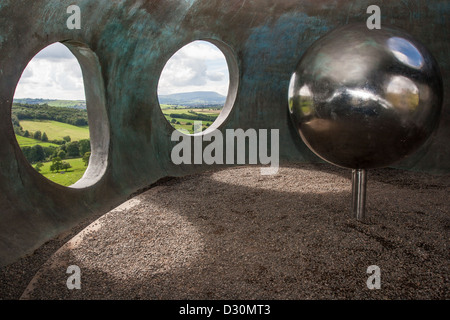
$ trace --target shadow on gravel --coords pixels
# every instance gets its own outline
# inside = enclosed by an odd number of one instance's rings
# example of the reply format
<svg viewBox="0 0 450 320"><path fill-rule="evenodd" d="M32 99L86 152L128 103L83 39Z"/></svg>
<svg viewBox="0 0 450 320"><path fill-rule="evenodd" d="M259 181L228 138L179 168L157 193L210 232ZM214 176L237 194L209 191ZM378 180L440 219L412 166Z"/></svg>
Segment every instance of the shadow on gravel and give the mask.
<svg viewBox="0 0 450 320"><path fill-rule="evenodd" d="M349 173L344 169L330 169L322 167L318 172L316 166L289 166L279 178L261 178L260 185L251 188L252 181L245 180L245 168L170 180L138 196L141 203L128 212L117 213L109 219L128 219L122 230L105 231L112 222L103 221L104 225L92 238L85 239L78 250L65 250L58 258L59 268L46 269L30 298L39 299L378 299L448 299L449 262L448 241L449 237L448 192L445 187L434 189L407 189L405 184L400 187L384 182L392 178L388 169L386 178L381 170L369 186L368 210L373 218L366 224L355 222L349 212L350 198ZM192 226L195 231L192 235L200 239L195 253L190 254L191 248L182 243L172 244L170 236L180 231L179 221ZM73 264L82 268L82 289L73 291L66 289L66 267ZM381 267L382 290L369 290L365 284L369 276L366 271L371 264ZM139 245L128 239L122 246L111 240L111 232L116 232L119 239L134 232L144 235ZM132 269L137 249L148 257L138 269ZM152 247L148 241L162 235L162 245ZM93 267L108 251L115 252L105 261L101 261ZM183 260L176 254L177 248L185 248L179 254L187 257ZM165 260L154 260L170 251ZM318 184L322 186L319 191L309 192ZM110 265L118 265L120 270L110 270ZM303 176L308 176L307 182L297 181ZM110 243L100 248L93 244ZM248 179L259 179L250 173ZM170 213L158 216L162 211ZM265 182L271 188L264 188Z"/></svg>

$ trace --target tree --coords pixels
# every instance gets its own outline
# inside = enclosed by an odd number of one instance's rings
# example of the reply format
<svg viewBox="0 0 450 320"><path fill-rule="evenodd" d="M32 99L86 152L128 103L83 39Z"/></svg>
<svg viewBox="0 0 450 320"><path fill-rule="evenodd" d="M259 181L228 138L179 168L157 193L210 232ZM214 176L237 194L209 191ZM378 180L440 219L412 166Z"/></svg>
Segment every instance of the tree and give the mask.
<svg viewBox="0 0 450 320"><path fill-rule="evenodd" d="M42 136L42 141L44 142L48 142L49 139L48 138L46 133L44 132Z"/></svg>
<svg viewBox="0 0 450 320"><path fill-rule="evenodd" d="M177 120L176 119L172 119L171 122L173 124L175 124Z"/></svg>
<svg viewBox="0 0 450 320"><path fill-rule="evenodd" d="M84 126L88 125L88 123L87 119L83 118L77 118L74 124L76 125L74 126Z"/></svg>
<svg viewBox="0 0 450 320"><path fill-rule="evenodd" d="M41 172L41 169L44 165L40 162L39 162L35 165L35 169L37 172Z"/></svg>
<svg viewBox="0 0 450 320"><path fill-rule="evenodd" d="M13 125L13 126L17 126L20 127L20 122L17 116L13 114L11 117Z"/></svg>
<svg viewBox="0 0 450 320"><path fill-rule="evenodd" d="M39 104L20 104L14 103L12 110L12 117L16 116L20 120L32 119L45 120L52 120L65 123L79 125L87 125L88 123L87 118L88 120L87 109L79 109L63 107L51 107L46 104L42 104L43 101L39 101L35 100L35 102L39 102ZM13 117L13 124L15 120Z"/></svg>
<svg viewBox="0 0 450 320"><path fill-rule="evenodd" d="M33 136L33 138L37 140L41 140L42 135L41 130L40 132L39 130L35 132Z"/></svg>
<svg viewBox="0 0 450 320"><path fill-rule="evenodd" d="M83 157L82 159L86 167L87 166L88 166L90 158L91 152L86 152Z"/></svg>
<svg viewBox="0 0 450 320"><path fill-rule="evenodd" d="M70 142L71 142L71 140L70 136L66 136L62 138L64 139L63 140L67 142L67 143Z"/></svg>
<svg viewBox="0 0 450 320"><path fill-rule="evenodd" d="M64 150L60 150L57 154L57 158L58 157L62 159L65 159L66 157L66 152Z"/></svg>
<svg viewBox="0 0 450 320"><path fill-rule="evenodd" d="M91 151L90 140L86 139L82 139L84 140L80 140L79 143L80 155L84 155L86 153Z"/></svg>
<svg viewBox="0 0 450 320"><path fill-rule="evenodd" d="M73 166L69 165L71 164L65 161L64 160L61 164L61 170L65 170L67 172L68 169L72 167Z"/></svg>
<svg viewBox="0 0 450 320"><path fill-rule="evenodd" d="M31 163L32 162L31 159L31 147L29 146L25 146L21 148L22 151L24 155L27 160L27 161Z"/></svg>
<svg viewBox="0 0 450 320"><path fill-rule="evenodd" d="M70 142L67 146L67 156L70 157L78 157L80 156L80 152L79 145L78 141L73 141L75 142Z"/></svg>
<svg viewBox="0 0 450 320"><path fill-rule="evenodd" d="M61 159L62 158L56 157L52 159L52 166L51 164L50 169L52 172L55 171L60 172L58 171L62 169L62 163Z"/></svg>
<svg viewBox="0 0 450 320"><path fill-rule="evenodd" d="M17 115L13 114L11 118L12 120L13 127L15 134L23 136L24 134L23 128L20 125L19 119L18 119Z"/></svg>
<svg viewBox="0 0 450 320"><path fill-rule="evenodd" d="M23 136L26 137L30 137L30 134L28 130L25 131Z"/></svg>
<svg viewBox="0 0 450 320"><path fill-rule="evenodd" d="M28 160L32 163L40 162L41 161L45 160L45 153L43 147L40 145L34 145L31 149L30 153L30 157Z"/></svg>

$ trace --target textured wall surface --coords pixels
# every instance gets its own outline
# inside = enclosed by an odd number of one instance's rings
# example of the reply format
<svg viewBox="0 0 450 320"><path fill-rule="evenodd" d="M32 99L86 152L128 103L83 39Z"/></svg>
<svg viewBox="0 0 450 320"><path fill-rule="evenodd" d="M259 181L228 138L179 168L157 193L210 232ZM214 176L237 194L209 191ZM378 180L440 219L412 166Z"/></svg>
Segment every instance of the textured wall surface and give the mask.
<svg viewBox="0 0 450 320"><path fill-rule="evenodd" d="M366 10L369 5L380 5L382 13L382 24L390 24L405 30L425 44L438 61L443 75L445 92L443 112L439 128L429 143L396 167L438 173L450 172L450 101L447 93L450 85L450 1L407 0L403 1L280 0L0 0L0 266L10 263L93 214L105 212L124 201L133 193L166 176L180 176L211 168L205 165L177 166L171 162L170 153L175 143L170 141L173 129L163 116L157 100L157 87L160 73L172 54L189 42L204 39L223 44L229 59L236 60L237 68L232 82L236 87L236 98L228 117L218 129L253 128L280 129L280 157L282 161L305 162L318 161L297 136L289 121L287 95L290 77L305 50L317 39L334 28L353 22L365 22L368 17ZM94 54L83 62L82 56L77 55L82 66L85 79L90 124L94 131L93 145L97 143L99 158L90 168L93 174L104 171L89 187L68 188L57 185L40 176L26 161L15 139L11 121L11 107L15 88L25 67L35 54L45 47L57 41L70 41L73 50L87 46ZM76 3L81 9L82 25L80 30L70 30L66 27L67 7Z"/></svg>

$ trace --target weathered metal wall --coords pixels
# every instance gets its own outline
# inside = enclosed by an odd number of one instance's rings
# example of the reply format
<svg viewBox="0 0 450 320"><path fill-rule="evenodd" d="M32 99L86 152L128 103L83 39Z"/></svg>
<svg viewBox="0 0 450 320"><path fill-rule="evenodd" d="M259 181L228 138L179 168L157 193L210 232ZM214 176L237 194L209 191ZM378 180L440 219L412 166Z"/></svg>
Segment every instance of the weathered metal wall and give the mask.
<svg viewBox="0 0 450 320"><path fill-rule="evenodd" d="M179 176L208 169L210 166L176 166L171 162L170 153L174 143L170 141L172 127L165 119L158 105L157 90L159 76L165 64L172 54L189 42L200 39L214 40L225 43L234 54L238 68L237 96L232 110L220 130L231 128L280 129L280 156L283 161L318 161L298 138L289 121L287 107L287 93L290 77L305 50L318 38L336 27L352 22L365 22L368 17L366 10L369 5L380 5L382 12L382 24L390 24L404 29L426 45L438 61L444 78L444 90L448 92L450 82L449 1L409 0L402 1L280 0L36 0L0 0L0 266L10 263L41 245L48 240L95 213L105 212L123 201L132 193L166 176ZM26 65L38 51L52 43L67 40L75 41L86 45L96 54L104 84L104 97L106 109L105 124L110 131L106 172L98 182L90 187L78 189L61 187L43 178L27 163L16 142L11 123L11 106L15 88ZM450 171L450 100L446 93L440 127L430 143L398 166L411 169L440 173ZM67 7L73 4L79 5L82 15L82 30L70 30L66 27ZM102 90L94 90L101 101ZM90 119L97 116L97 112L91 112Z"/></svg>

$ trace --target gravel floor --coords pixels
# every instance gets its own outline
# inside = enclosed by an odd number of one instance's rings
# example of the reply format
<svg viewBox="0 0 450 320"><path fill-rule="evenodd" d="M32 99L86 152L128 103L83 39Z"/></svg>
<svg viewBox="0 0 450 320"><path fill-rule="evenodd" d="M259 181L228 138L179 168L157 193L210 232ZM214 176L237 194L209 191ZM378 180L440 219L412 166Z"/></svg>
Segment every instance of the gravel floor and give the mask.
<svg viewBox="0 0 450 320"><path fill-rule="evenodd" d="M367 223L356 222L350 214L351 192L351 171L325 165L298 165L281 168L276 176L260 176L258 167L240 167L167 181L143 193L100 218L80 233L81 226L46 244L33 255L0 270L0 298L6 299L183 299L449 299L449 279L450 177L434 176L391 169L369 170L367 209L371 217ZM81 268L81 290L68 290L66 268L75 264ZM366 268L375 264L381 268L381 290L368 290Z"/></svg>

